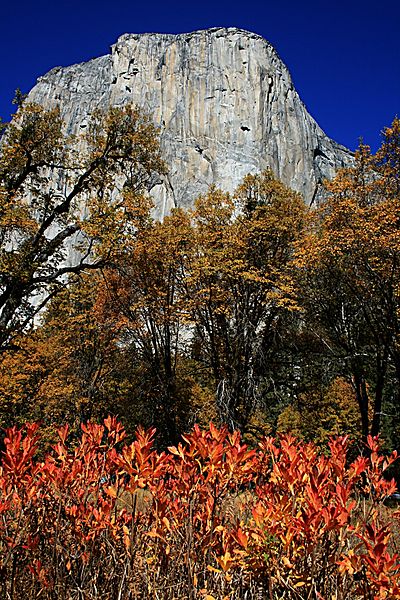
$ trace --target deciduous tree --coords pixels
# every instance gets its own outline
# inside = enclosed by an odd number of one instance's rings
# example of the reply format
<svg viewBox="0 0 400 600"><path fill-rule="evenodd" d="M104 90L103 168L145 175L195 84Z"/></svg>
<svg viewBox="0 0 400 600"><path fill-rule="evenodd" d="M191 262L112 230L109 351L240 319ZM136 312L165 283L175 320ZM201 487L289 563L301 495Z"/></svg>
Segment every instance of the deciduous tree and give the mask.
<svg viewBox="0 0 400 600"><path fill-rule="evenodd" d="M260 397L260 383L267 377L269 358L279 321L285 312L294 309L290 268L294 243L301 232L306 214L306 209L300 196L290 190L274 178L271 172L267 171L260 175L248 175L233 197L212 189L206 196L198 200L193 215L193 225L195 248L186 283L186 291L200 349L199 357L212 371L216 387L217 401L221 419L233 428L245 429Z"/></svg>
<svg viewBox="0 0 400 600"><path fill-rule="evenodd" d="M383 144L375 156L366 145L361 145L356 154L354 167L343 170L327 186L330 195L315 215L313 227L305 238L298 254L298 265L300 269L299 292L305 307L307 324L323 342L327 352L338 364L341 374L350 378L359 404L363 435L377 435L380 430L385 388L392 370L400 381L399 333L400 297L400 204L399 189L400 167L400 121L396 118L392 125L384 131Z"/></svg>
<svg viewBox="0 0 400 600"><path fill-rule="evenodd" d="M186 276L186 261L190 249L192 233L189 214L177 209L161 222L152 221L149 213L142 213L136 221L135 241L120 254L113 270L107 272L105 301L102 310L104 315L113 318L119 330L121 345L131 357L131 369L141 373L141 381L137 381L137 391L141 389L149 405L144 411L151 414L151 422L157 426L165 441L176 442L179 430L183 424L179 416L181 398L190 392L184 366L189 336L189 313L186 301L182 293L183 280ZM189 406L183 408L187 422Z"/></svg>
<svg viewBox="0 0 400 600"><path fill-rule="evenodd" d="M123 394L129 374L122 376L123 355L117 345L118 338L113 321L105 318L98 320L95 309L101 280L99 273L93 271L88 274L82 274L57 294L48 304L40 325L16 337L14 349L3 351L0 357L0 426L4 427L28 421L41 420L51 440L57 424L68 423L75 432L79 431L80 423L116 411L123 415Z"/></svg>
<svg viewBox="0 0 400 600"><path fill-rule="evenodd" d="M129 107L122 109L112 108L107 113L95 112L82 139L67 139L58 109L46 110L35 104L23 104L3 136L0 154L0 349L12 346L14 336L24 329L55 293L68 274L97 268L104 264L115 244L121 243L121 236L132 232L129 226L129 198L144 192L151 183L154 173L164 169L159 156L157 132L149 120L136 109ZM101 247L102 254L96 254L96 246Z"/></svg>

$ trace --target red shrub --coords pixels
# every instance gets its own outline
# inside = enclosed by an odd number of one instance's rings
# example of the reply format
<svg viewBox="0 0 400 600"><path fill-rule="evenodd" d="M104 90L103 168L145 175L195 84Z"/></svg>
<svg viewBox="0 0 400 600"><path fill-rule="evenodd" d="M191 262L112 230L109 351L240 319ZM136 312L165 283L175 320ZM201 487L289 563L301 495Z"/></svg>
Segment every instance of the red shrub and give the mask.
<svg viewBox="0 0 400 600"><path fill-rule="evenodd" d="M4 584L4 598L110 599L139 598L242 598L246 597L344 599L371 598L400 598L400 561L395 549L398 514L382 504L395 490L394 482L383 478L384 470L397 458L380 456L376 439L369 439L367 454L347 464L347 438L331 439L329 455L324 455L313 443L305 444L288 435L263 439L256 451L242 444L239 433L213 427L204 432L197 427L167 452L157 453L151 445L155 431L138 430L134 443L124 446L125 431L115 419L107 418L103 425L83 424L81 439L74 445L68 442L68 428L59 429L60 440L42 462L35 458L39 437L37 425L27 425L24 430L8 429L0 472L0 574Z"/></svg>

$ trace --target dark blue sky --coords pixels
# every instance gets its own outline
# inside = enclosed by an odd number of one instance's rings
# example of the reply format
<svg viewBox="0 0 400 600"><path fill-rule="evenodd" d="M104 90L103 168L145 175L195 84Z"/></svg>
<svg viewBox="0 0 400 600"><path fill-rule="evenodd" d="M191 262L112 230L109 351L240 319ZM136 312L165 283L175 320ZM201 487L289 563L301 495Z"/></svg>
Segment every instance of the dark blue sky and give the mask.
<svg viewBox="0 0 400 600"><path fill-rule="evenodd" d="M36 78L55 66L72 64L108 53L109 47L121 34L147 31L176 33L217 26L236 26L260 33L273 44L291 72L296 88L309 111L329 136L352 149L356 147L360 136L375 149L379 146L380 132L400 111L400 1L343 0L327 2L312 0L163 0L111 0L21 0L13 3L8 0L0 10L0 53L2 81L0 103L0 115L7 121L12 110L11 101L17 86L25 93L34 85Z"/></svg>

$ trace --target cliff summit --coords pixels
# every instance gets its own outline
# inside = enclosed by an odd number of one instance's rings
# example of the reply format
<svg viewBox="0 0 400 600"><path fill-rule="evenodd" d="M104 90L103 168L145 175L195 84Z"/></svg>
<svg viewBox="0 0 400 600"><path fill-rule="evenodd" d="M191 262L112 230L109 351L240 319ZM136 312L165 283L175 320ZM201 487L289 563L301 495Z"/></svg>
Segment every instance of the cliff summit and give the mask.
<svg viewBox="0 0 400 600"><path fill-rule="evenodd" d="M268 167L286 184L302 194L306 202L312 204L319 195L323 179L332 177L337 169L352 163L352 153L328 137L309 114L294 87L288 70L270 43L257 34L235 28L213 28L184 34L124 34L111 49L111 54L64 68L58 67L41 77L28 96L28 101L40 103L48 108L59 104L68 133L78 133L86 128L89 116L94 109L134 103L151 115L160 130L162 152L169 169L168 175L154 182L151 192L156 204L157 217L161 217L175 206L189 206L199 194L205 192L211 183L231 192L246 174L258 172Z"/></svg>

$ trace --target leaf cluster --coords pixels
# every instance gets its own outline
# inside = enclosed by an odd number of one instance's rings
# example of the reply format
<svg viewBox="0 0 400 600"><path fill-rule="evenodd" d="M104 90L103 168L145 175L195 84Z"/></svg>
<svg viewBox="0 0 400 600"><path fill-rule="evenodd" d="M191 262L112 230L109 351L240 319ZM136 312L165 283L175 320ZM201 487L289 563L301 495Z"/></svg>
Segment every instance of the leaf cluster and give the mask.
<svg viewBox="0 0 400 600"><path fill-rule="evenodd" d="M321 453L313 443L303 443L289 435L262 438L257 449L248 449L238 433L211 425L204 431L197 426L166 452L156 452L153 447L154 430L138 429L132 443L127 442L125 430L116 419L108 417L101 426L94 423L82 424L79 438L70 440L68 426L58 429L58 440L49 453L37 458L40 431L35 423L20 429L13 427L6 431L0 471L0 560L4 597L21 598L40 596L49 600L56 597L71 600L79 593L89 599L146 598L228 598L238 600L262 594L274 598L305 600L313 594L320 598L339 597L344 600L400 598L400 561L393 547L397 534L399 511L388 511L383 502L395 489L395 483L384 478L384 472L396 459L396 454L383 458L376 439L368 438L369 458L359 456L349 463L347 456L349 443L346 437L330 439L328 453Z"/></svg>

